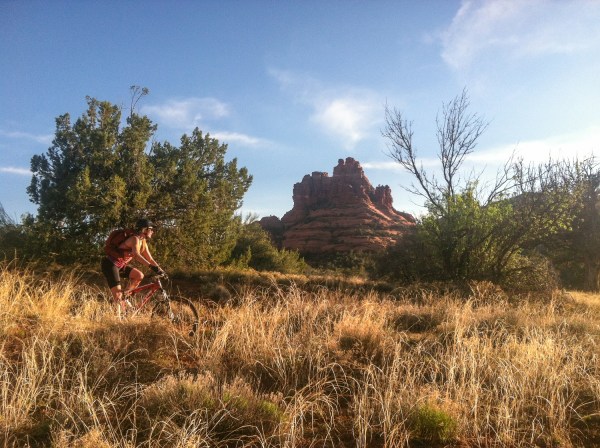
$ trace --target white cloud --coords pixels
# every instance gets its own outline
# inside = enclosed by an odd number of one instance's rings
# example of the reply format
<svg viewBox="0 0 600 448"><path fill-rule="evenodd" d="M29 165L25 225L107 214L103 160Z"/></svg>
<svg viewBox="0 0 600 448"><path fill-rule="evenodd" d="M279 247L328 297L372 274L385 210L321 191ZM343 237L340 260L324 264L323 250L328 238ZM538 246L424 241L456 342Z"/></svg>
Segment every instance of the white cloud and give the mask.
<svg viewBox="0 0 600 448"><path fill-rule="evenodd" d="M502 52L510 57L525 57L574 53L600 48L600 2L593 0L464 0L452 23L442 36L443 51L442 56L448 65L456 69L465 69L479 56L492 52Z"/></svg>
<svg viewBox="0 0 600 448"><path fill-rule="evenodd" d="M0 167L0 172L5 173L20 175L31 176L32 174L30 170L29 169L13 167Z"/></svg>
<svg viewBox="0 0 600 448"><path fill-rule="evenodd" d="M389 171L405 171L405 169L399 162L392 160L387 161L378 161L362 163L363 168L376 170ZM439 168L441 165L439 159L435 158L418 158L417 163L419 167L428 168Z"/></svg>
<svg viewBox="0 0 600 448"><path fill-rule="evenodd" d="M188 131L206 125L207 121L218 119L228 116L230 112L228 105L214 98L190 98L181 100L170 100L162 104L144 106L140 112L156 118L158 123L176 129Z"/></svg>
<svg viewBox="0 0 600 448"><path fill-rule="evenodd" d="M352 150L357 143L372 134L373 130L381 120L381 112L384 100L371 90L352 87L340 88L327 88L313 78L296 75L288 71L270 70L270 74L279 84L284 91L291 94L298 103L309 106L313 110L308 120L315 124L324 132L340 140L342 145L347 149Z"/></svg>
<svg viewBox="0 0 600 448"><path fill-rule="evenodd" d="M245 134L233 132L217 132L210 135L217 139L222 143L226 143L235 142L245 146L249 146L254 147L269 144L266 140L250 136Z"/></svg>
<svg viewBox="0 0 600 448"><path fill-rule="evenodd" d="M30 140L34 141L38 143L49 145L51 144L54 137L54 135L50 134L40 135L23 132L15 131L8 131L0 130L0 135L13 139L21 139Z"/></svg>
<svg viewBox="0 0 600 448"><path fill-rule="evenodd" d="M215 98L189 98L178 100L169 100L162 104L144 106L141 111L154 118L158 125L185 132L190 132L197 127L224 143L234 142L244 146L254 147L269 144L266 140L238 132L224 131L211 132L210 129L215 127L212 123L230 117L231 109L229 105Z"/></svg>
<svg viewBox="0 0 600 448"><path fill-rule="evenodd" d="M494 171L501 167L513 157L514 161L522 159L526 164L530 163L537 164L546 162L551 158L555 160L571 160L575 159L582 160L591 156L600 154L600 126L585 129L577 133L558 135L543 139L525 141L514 144L500 145L475 151L465 158L462 172L466 174L473 169L477 171ZM366 169L393 172L404 171L403 167L397 162L391 159L386 161L373 161L360 164ZM427 170L431 170L431 174L437 174L441 167L440 159L433 157L418 158L418 164Z"/></svg>
<svg viewBox="0 0 600 448"><path fill-rule="evenodd" d="M550 158L557 160L572 159L576 158L581 160L594 154L600 153L600 127L592 127L579 132L554 136L548 138L521 142L510 145L503 145L474 152L467 158L468 162L478 165L482 164L496 166L502 165L514 154L516 158L522 158L525 162L536 163L546 162Z"/></svg>
<svg viewBox="0 0 600 448"><path fill-rule="evenodd" d="M388 161L379 161L362 163L361 166L365 169L379 170L390 171L400 171L405 169L397 162L390 160Z"/></svg>
<svg viewBox="0 0 600 448"><path fill-rule="evenodd" d="M321 101L319 106L316 106L313 114L311 120L316 123L326 132L340 139L346 149L351 149L355 147L358 142L368 136L373 125L378 122L377 117L377 112L381 112L381 104L368 97L353 97L353 93L347 96L328 99Z"/></svg>

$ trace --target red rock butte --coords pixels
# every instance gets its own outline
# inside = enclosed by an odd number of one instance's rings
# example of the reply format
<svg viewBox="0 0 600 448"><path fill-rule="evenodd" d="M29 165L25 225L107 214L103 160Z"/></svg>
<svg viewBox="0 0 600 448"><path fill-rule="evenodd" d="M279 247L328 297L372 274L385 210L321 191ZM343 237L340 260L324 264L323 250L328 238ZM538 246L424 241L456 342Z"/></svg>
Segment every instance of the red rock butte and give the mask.
<svg viewBox="0 0 600 448"><path fill-rule="evenodd" d="M395 243L414 226L415 220L412 215L395 210L392 205L393 200L389 186L378 186L374 188L365 175L360 163L349 157L344 160L340 158L330 178L327 172L314 172L310 175L305 175L301 182L295 184L293 188L293 208L280 219L274 216L264 217L260 222L261 226L270 233L278 247L298 251L303 255L315 255L327 253L379 251Z"/></svg>

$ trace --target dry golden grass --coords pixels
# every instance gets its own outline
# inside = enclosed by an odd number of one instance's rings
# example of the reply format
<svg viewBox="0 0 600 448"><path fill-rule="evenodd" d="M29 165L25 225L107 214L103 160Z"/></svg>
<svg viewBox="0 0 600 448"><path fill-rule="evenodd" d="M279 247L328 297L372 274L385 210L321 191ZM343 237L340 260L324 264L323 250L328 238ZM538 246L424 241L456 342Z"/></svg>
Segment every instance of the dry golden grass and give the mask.
<svg viewBox="0 0 600 448"><path fill-rule="evenodd" d="M286 288L275 282L260 288L242 288L239 295L220 307L198 301L202 321L201 330L192 339L164 323L142 316L121 322L96 288L85 286L75 276L54 280L36 278L31 272L0 269L0 446L107 447L409 447L413 446L510 447L600 447L600 296L585 293L557 294L546 297L511 297L489 284L474 284L468 297L413 288L398 289L388 296L369 291L352 294L336 289L310 287L310 293L291 282Z"/></svg>

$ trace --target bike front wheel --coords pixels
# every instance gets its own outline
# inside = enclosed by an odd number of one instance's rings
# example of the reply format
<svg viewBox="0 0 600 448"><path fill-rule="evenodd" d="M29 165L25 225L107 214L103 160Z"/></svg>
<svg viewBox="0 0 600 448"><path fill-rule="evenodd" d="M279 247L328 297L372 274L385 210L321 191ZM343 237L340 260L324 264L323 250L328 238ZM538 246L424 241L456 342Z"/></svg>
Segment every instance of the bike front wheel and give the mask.
<svg viewBox="0 0 600 448"><path fill-rule="evenodd" d="M199 324L199 316L196 308L189 299L179 296L169 296L167 300L160 303L156 304L153 310L153 315L157 315L167 319L179 330L183 332L187 332L188 336L192 336L197 332Z"/></svg>

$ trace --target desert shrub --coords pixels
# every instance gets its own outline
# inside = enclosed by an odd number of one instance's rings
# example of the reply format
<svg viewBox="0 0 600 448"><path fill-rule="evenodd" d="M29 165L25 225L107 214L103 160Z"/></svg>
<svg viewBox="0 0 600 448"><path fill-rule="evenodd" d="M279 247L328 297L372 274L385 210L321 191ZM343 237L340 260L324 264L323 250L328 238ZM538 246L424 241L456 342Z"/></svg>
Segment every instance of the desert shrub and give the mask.
<svg viewBox="0 0 600 448"><path fill-rule="evenodd" d="M548 291L560 287L560 278L549 260L537 252L531 252L527 254L523 251L516 251L505 264L499 264L482 253L473 255L473 265L465 276L452 276L444 268L440 256L426 239L427 235L418 229L414 232L409 233L396 245L391 247L375 257L370 272L370 277L374 279L385 279L403 284L423 282L444 282L448 284L454 283L462 286L469 290L469 285L475 282L488 282L498 285L507 290L518 291Z"/></svg>
<svg viewBox="0 0 600 448"><path fill-rule="evenodd" d="M24 238L23 234L19 227L14 225L0 225L0 259L11 260L14 258L23 256L23 248L25 244L23 240Z"/></svg>
<svg viewBox="0 0 600 448"><path fill-rule="evenodd" d="M283 249L279 250L274 246L267 232L262 228L258 222L251 223L242 225L240 234L230 256L229 265L240 269L251 268L260 271L275 271L285 273L301 273L307 270L308 266L296 251L291 251Z"/></svg>
<svg viewBox="0 0 600 448"><path fill-rule="evenodd" d="M440 280L442 276L442 268L431 247L423 236L417 230L407 232L397 244L389 247L381 253L374 256L368 272L370 277L374 279L387 279L403 283L409 283L419 281L427 281Z"/></svg>
<svg viewBox="0 0 600 448"><path fill-rule="evenodd" d="M231 294L225 286L221 285L217 285L209 292L208 297L215 302L220 303L228 303L231 299Z"/></svg>
<svg viewBox="0 0 600 448"><path fill-rule="evenodd" d="M507 268L499 283L505 288L514 291L539 291L548 292L560 287L560 279L558 274L549 260L538 254L534 253L528 256L518 255Z"/></svg>
<svg viewBox="0 0 600 448"><path fill-rule="evenodd" d="M289 250L281 249L278 253L276 268L275 270L287 274L300 273L304 273L310 271L310 267L308 265L298 252Z"/></svg>
<svg viewBox="0 0 600 448"><path fill-rule="evenodd" d="M28 235L25 226L18 223L8 215L0 202L0 260L12 260L17 258L22 259L30 259L35 254L30 250L36 246L31 235Z"/></svg>
<svg viewBox="0 0 600 448"><path fill-rule="evenodd" d="M308 264L324 273L347 276L351 276L368 277L369 272L374 271L372 266L374 254L370 252L362 252L350 251L346 253L337 252L325 253L314 255L307 255L305 258Z"/></svg>
<svg viewBox="0 0 600 448"><path fill-rule="evenodd" d="M412 431L413 437L419 440L436 444L445 444L450 442L456 438L458 425L456 419L448 412L433 404L426 403L416 407L411 414L407 424Z"/></svg>

